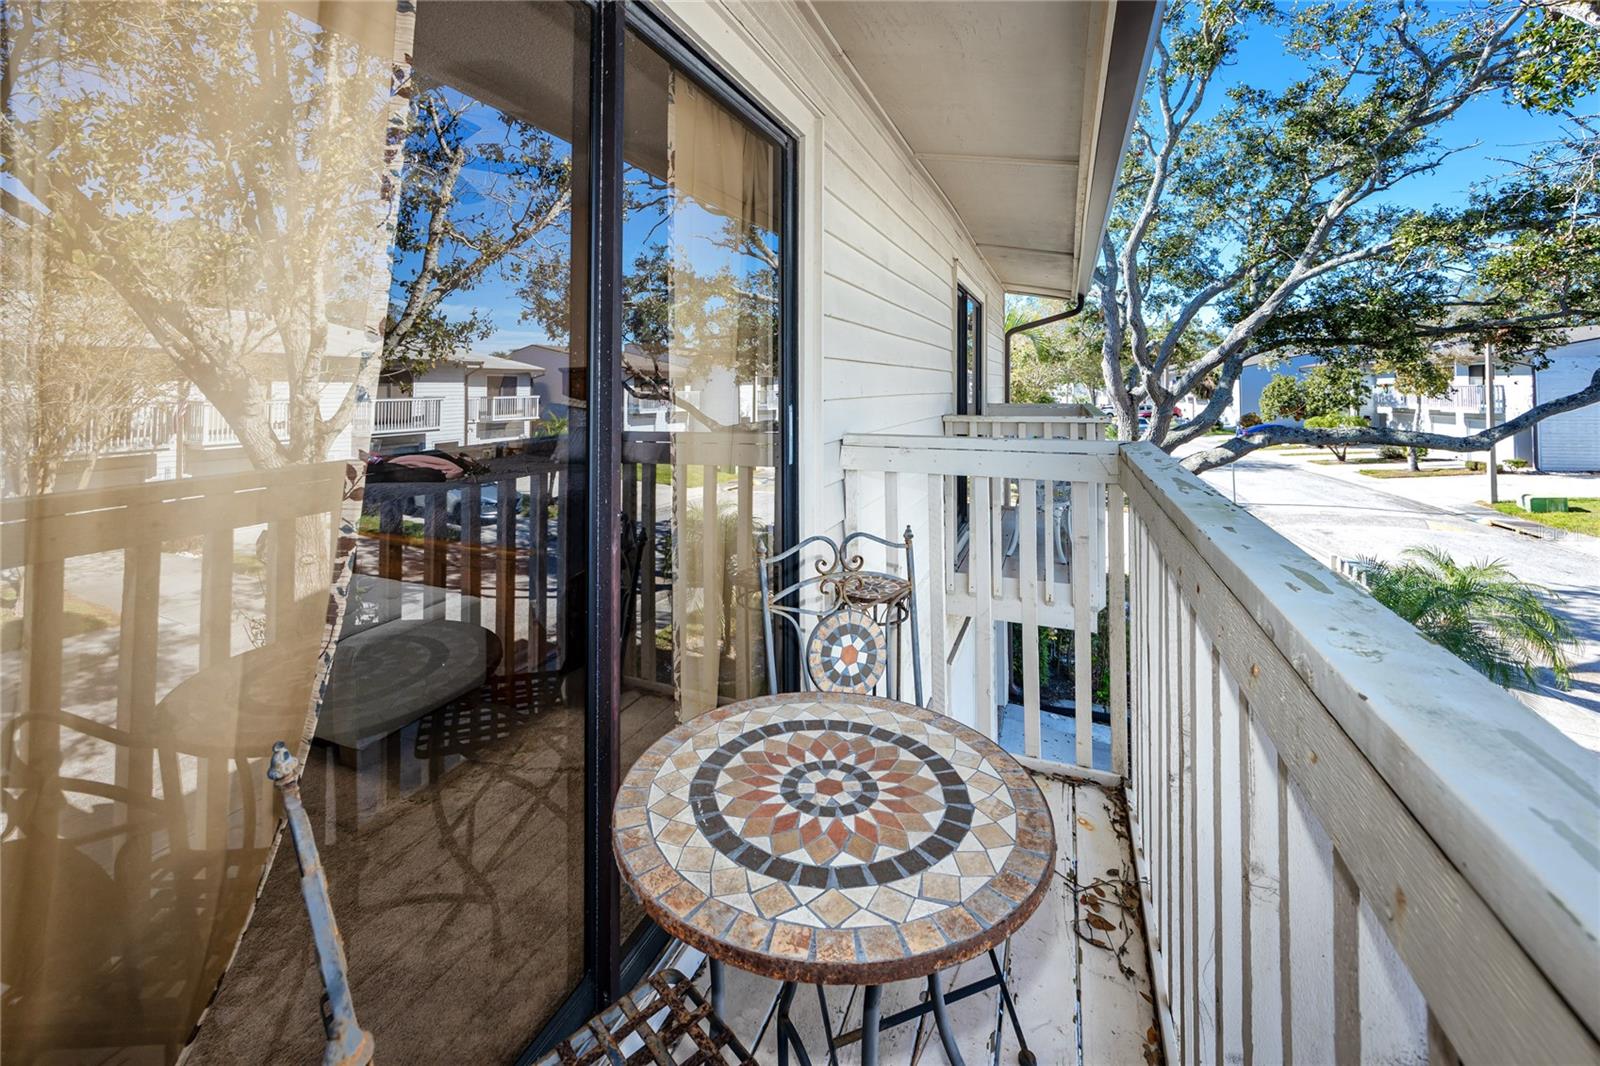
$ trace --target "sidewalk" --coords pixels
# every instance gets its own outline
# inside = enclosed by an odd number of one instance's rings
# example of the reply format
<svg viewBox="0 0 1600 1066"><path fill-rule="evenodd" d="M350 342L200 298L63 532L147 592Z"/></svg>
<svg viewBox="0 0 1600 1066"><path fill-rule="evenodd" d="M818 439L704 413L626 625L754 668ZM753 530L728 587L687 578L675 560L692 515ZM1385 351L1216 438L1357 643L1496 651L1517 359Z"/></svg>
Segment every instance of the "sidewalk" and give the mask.
<svg viewBox="0 0 1600 1066"><path fill-rule="evenodd" d="M1332 460L1332 455L1323 448L1315 455L1275 449L1254 452L1252 456L1303 468L1308 473L1335 478L1411 502L1436 508L1480 524L1498 513L1482 504L1488 497L1488 473L1454 476L1380 478L1363 475L1360 470L1374 468L1370 465L1331 462L1325 465L1318 460ZM1498 475L1498 494L1501 501L1519 503L1522 495L1581 497L1600 497L1600 474L1574 475L1528 473ZM1540 526L1539 531L1548 540L1559 541L1564 547L1600 558L1600 538ZM1374 454L1369 451L1351 451L1350 458ZM1425 462L1425 468L1437 465ZM1386 469L1400 464L1386 464Z"/></svg>

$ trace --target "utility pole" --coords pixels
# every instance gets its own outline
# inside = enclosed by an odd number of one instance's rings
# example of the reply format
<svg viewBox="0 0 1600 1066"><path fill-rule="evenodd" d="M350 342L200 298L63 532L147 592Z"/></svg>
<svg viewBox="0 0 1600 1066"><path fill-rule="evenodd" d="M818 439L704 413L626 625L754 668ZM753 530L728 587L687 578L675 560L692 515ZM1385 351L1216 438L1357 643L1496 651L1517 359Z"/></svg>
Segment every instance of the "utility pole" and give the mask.
<svg viewBox="0 0 1600 1066"><path fill-rule="evenodd" d="M1491 429L1495 426L1494 381L1494 344L1490 343L1485 346L1484 376L1485 400L1485 427ZM1492 504L1498 502L1496 447L1492 442L1488 450L1488 501Z"/></svg>

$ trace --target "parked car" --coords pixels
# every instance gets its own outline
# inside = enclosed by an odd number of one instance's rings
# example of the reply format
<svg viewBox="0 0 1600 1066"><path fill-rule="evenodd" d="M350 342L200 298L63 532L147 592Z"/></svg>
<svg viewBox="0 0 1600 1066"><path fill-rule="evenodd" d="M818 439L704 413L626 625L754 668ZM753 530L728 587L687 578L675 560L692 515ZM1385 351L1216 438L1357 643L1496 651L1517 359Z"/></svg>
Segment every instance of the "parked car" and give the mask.
<svg viewBox="0 0 1600 1066"><path fill-rule="evenodd" d="M480 524L487 525L498 521L499 505L498 484L492 482L479 485L479 499L478 514ZM465 493L461 491L451 491L447 496L446 510L447 518L451 523L459 525L462 518L463 500ZM528 505L527 495L519 491L514 494L513 502L515 509L514 513L522 513Z"/></svg>

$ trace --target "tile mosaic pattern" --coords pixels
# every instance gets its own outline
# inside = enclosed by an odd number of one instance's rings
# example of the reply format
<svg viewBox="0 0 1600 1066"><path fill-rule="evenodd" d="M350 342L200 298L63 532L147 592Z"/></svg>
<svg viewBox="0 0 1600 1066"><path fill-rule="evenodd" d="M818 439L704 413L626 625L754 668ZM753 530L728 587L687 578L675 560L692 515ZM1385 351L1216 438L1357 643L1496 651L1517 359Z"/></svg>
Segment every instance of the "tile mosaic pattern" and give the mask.
<svg viewBox="0 0 1600 1066"><path fill-rule="evenodd" d="M628 772L615 808L615 850L625 879L653 917L673 934L736 965L773 976L832 983L867 983L923 975L997 944L1026 919L1042 897L1054 856L1054 830L1045 801L1027 772L989 740L950 719L910 705L868 696L814 692L763 697L713 711L666 734Z"/></svg>
<svg viewBox="0 0 1600 1066"><path fill-rule="evenodd" d="M812 681L822 691L870 693L882 679L887 663L887 644L883 628L867 612L851 607L842 607L821 617L807 640L807 664Z"/></svg>

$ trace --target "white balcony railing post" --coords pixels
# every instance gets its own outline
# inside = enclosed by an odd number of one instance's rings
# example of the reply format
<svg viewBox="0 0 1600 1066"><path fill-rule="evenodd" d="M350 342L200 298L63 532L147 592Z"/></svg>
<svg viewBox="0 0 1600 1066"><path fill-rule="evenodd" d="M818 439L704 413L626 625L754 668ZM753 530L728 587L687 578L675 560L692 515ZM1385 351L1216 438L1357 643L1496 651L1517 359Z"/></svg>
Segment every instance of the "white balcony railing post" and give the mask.
<svg viewBox="0 0 1600 1066"><path fill-rule="evenodd" d="M1586 843L1566 828L1600 823L1594 760L1530 711L1148 445L1132 444L1119 453L1119 481L1129 498L1133 577L1130 825L1144 899L1157 1003L1169 1061L1457 1061L1597 1061L1600 1011L1592 980L1600 894Z"/></svg>

